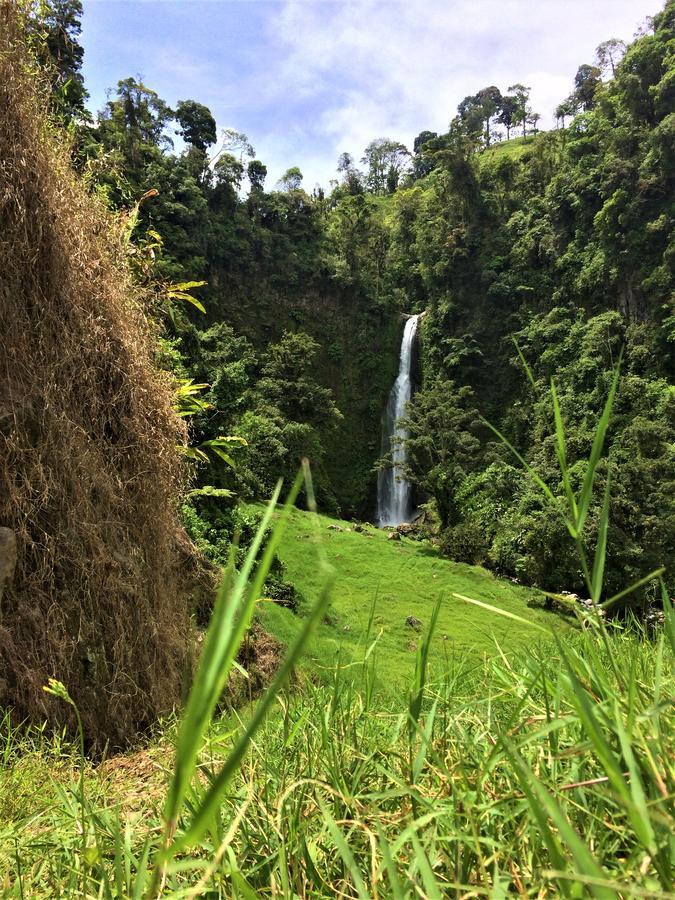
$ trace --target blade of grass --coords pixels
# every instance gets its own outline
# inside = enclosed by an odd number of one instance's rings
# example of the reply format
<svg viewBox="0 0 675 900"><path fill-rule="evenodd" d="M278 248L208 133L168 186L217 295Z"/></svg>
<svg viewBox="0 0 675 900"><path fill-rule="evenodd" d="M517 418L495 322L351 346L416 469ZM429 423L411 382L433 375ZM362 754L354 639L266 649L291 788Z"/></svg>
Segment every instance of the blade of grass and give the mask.
<svg viewBox="0 0 675 900"><path fill-rule="evenodd" d="M631 740L623 725L618 702L614 700L614 713L615 729L619 739L622 753L630 774L628 784L631 793L632 803L635 813L633 826L643 845L652 857L656 855L657 851L656 840L650 819L643 787L641 774L638 769ZM639 823L639 828L635 826Z"/></svg>
<svg viewBox="0 0 675 900"><path fill-rule="evenodd" d="M418 749L412 769L412 782L416 783L421 773L432 738L438 700L435 700L427 716L426 723L421 735L420 745Z"/></svg>
<svg viewBox="0 0 675 900"><path fill-rule="evenodd" d="M417 653L415 671L413 681L413 688L409 705L409 712L414 731L418 723L423 701L429 653L432 639L435 631L442 601L439 597L433 611L429 627L425 636L421 643Z"/></svg>
<svg viewBox="0 0 675 900"><path fill-rule="evenodd" d="M413 831L411 834L411 842L413 846L415 854L415 860L421 875L425 890L425 896L431 900L442 900L442 895L427 855L418 838L417 834Z"/></svg>
<svg viewBox="0 0 675 900"><path fill-rule="evenodd" d="M668 637L671 650L675 655L675 610L671 601L664 581L661 576L665 570L662 570L659 576L662 601L663 605L665 625L665 631Z"/></svg>
<svg viewBox="0 0 675 900"><path fill-rule="evenodd" d="M324 802L318 797L317 802L322 812L323 818L332 839L341 857L351 876L352 882L360 900L370 900L370 895L367 890L353 854L341 830L338 826Z"/></svg>
<svg viewBox="0 0 675 900"><path fill-rule="evenodd" d="M595 604L599 603L601 598L606 557L608 527L609 517L610 483L610 474L608 469L606 480L602 507L600 515L598 534L594 557L593 568L591 579L591 598Z"/></svg>
<svg viewBox="0 0 675 900"><path fill-rule="evenodd" d="M218 592L200 663L187 704L179 732L176 748L175 772L168 791L165 812L168 835L175 830L181 806L193 774L202 739L225 683L247 624L248 614L252 609L255 598L252 591L248 595L248 602L244 604L245 588L282 488L279 482L240 572L232 586L232 572L226 572ZM239 611L240 615L237 625L234 620Z"/></svg>
<svg viewBox="0 0 675 900"><path fill-rule="evenodd" d="M538 394L538 390L532 371L523 354L515 337L512 335L512 339L527 376L536 394Z"/></svg>
<svg viewBox="0 0 675 900"><path fill-rule="evenodd" d="M481 417L481 421L496 435L513 454L523 466L531 478L542 491L550 502L560 511L558 501L548 486L501 432L487 420Z"/></svg>
<svg viewBox="0 0 675 900"><path fill-rule="evenodd" d="M628 587L622 590L600 604L600 608L607 609L619 600L638 589L640 587L662 576L666 570L665 566L661 566L638 580Z"/></svg>
<svg viewBox="0 0 675 900"><path fill-rule="evenodd" d="M565 434L560 407L554 380L555 379L551 378L551 393L553 405L556 434L556 452L571 515L571 522L574 523L574 532L572 536L576 538L578 534L577 521L578 523L578 513L577 504L572 490L567 462Z"/></svg>
<svg viewBox="0 0 675 900"><path fill-rule="evenodd" d="M593 483L597 466L601 456L619 379L621 362L623 353L622 349L616 367L609 394L597 427L580 494L577 527L578 533L582 531L589 509L592 496Z"/></svg>
<svg viewBox="0 0 675 900"><path fill-rule="evenodd" d="M653 832L647 821L643 821L641 811L635 807L629 786L613 750L602 729L587 694L575 671L568 653L563 651L563 659L570 682L569 698L576 709L580 719L597 757L623 805L636 833L647 848L654 846Z"/></svg>
<svg viewBox="0 0 675 900"><path fill-rule="evenodd" d="M379 844L383 862L383 866L380 871L384 868L387 874L391 893L393 900L405 900L405 895L397 872L395 863L386 837L383 831L381 824L377 821L376 825L378 833Z"/></svg>
<svg viewBox="0 0 675 900"><path fill-rule="evenodd" d="M463 601L483 608L498 615L511 619L529 627L533 627L546 634L550 634L549 629L532 620L527 620L520 616L509 611L501 609L481 601L476 600L454 592L452 596Z"/></svg>
<svg viewBox="0 0 675 900"><path fill-rule="evenodd" d="M325 612L334 580L330 578L325 585L309 616L304 620L303 625L272 682L263 696L257 703L253 716L223 766L214 779L198 810L196 810L189 828L175 839L171 847L171 856L193 844L201 837L218 807L223 792L247 752L251 739L258 729L281 688L285 683L302 653L305 643Z"/></svg>

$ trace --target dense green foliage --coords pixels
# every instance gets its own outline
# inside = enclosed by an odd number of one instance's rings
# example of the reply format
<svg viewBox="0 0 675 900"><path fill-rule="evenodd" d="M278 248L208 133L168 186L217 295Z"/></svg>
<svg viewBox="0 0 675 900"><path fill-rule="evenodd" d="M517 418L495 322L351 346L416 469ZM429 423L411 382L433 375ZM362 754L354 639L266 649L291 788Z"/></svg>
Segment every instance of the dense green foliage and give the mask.
<svg viewBox="0 0 675 900"><path fill-rule="evenodd" d="M300 170L290 167L275 190L265 190L266 169L244 134L227 130L218 149L215 121L202 103L184 99L174 110L138 79L125 78L94 123L83 114L78 0L49 0L32 19L38 56L49 69L54 111L68 124L75 165L121 217L130 266L143 285L158 334L158 362L175 375L175 408L190 422L193 485L182 499L184 524L199 548L223 573L181 718L160 732L155 747L93 768L85 757L81 718L75 708L80 747L4 720L0 729L0 890L9 897L212 897L529 896L665 897L673 886L674 767L672 683L675 619L658 567L673 557L673 181L674 2L625 53L615 40L598 48L598 66L582 65L558 118L581 111L566 129L540 136L524 85L484 88L464 99L446 134L420 133L411 153L395 139L377 138L365 148L362 171L344 154L332 193L304 191ZM323 510L366 514L371 508L380 412L395 369L403 312L421 312L421 387L408 411L408 462L447 560L426 542L299 511L298 459L310 457ZM289 648L273 660L270 685L246 711L220 718L216 712L255 614ZM663 619L610 621L604 611L650 571L638 600L648 603L658 583ZM591 608L567 600L565 626L540 592L500 579L474 562L543 588L586 591ZM76 707L64 684L50 680L47 701ZM494 124L523 128L523 137L494 146ZM279 512L279 474L294 484ZM240 503L274 493L269 508ZM305 466L305 502L313 509L313 489ZM173 152L172 122L186 147Z"/></svg>
<svg viewBox="0 0 675 900"><path fill-rule="evenodd" d="M573 555L560 549L566 529L560 518L543 506L538 489L522 477L511 454L495 439L482 418L499 428L559 494L564 490L557 475L547 387L555 376L574 461L586 456L593 436L589 426L601 407L622 348L622 380L610 432L608 470L612 475L612 524L609 539L610 575L614 588L675 557L674 491L673 303L675 248L673 225L675 121L673 111L675 5L671 3L653 22L653 32L638 39L627 51L612 80L596 86L592 110L578 116L567 130L538 136L517 158L497 151L475 157L466 141L441 154L428 179L397 196L397 220L411 237L397 246L396 266L408 291L428 313L423 324L424 384L411 409L410 471L436 503L447 551L456 558L487 562L499 571L553 590L582 588L581 572ZM531 368L533 383L528 382L519 354ZM584 470L572 467L573 478Z"/></svg>
<svg viewBox="0 0 675 900"><path fill-rule="evenodd" d="M394 138L376 138L365 149L360 165L344 152L331 192L304 190L301 170L291 166L274 190L265 188L266 169L246 135L227 129L219 139L211 112L196 100L183 100L174 110L135 78L123 79L93 124L70 110L74 161L111 205L123 208L145 196L135 215L134 245L146 281L170 287L205 281L190 289L196 302L165 318L167 337L162 363L172 368L193 398L192 439L200 449L197 483L253 499L268 496L279 474L289 477L304 454L314 463L319 502L326 511L372 516L381 412L395 372L402 313L426 311L421 329L423 385L410 411L409 471L438 516L441 546L452 556L549 589L583 589L579 565L559 546L565 525L550 511L484 422L496 426L559 493L548 405L541 398L554 374L570 442L573 478L592 438L588 424L602 407L614 365L623 347L622 382L610 434L608 470L613 481L609 566L615 588L674 558L673 359L675 334L673 212L675 158L673 39L675 8L671 0L630 48L611 38L578 70L571 94L555 113L566 128L540 135L526 85L488 86L463 99L447 133L420 132L411 151ZM78 2L48 3L40 52L54 55L57 100L65 80L81 87ZM226 528L220 512L211 512L201 531ZM67 54L55 44L55 34L66 36ZM181 135L185 149L173 151L174 133ZM526 378L521 358L530 366L533 384ZM233 435L247 443L218 444ZM223 454L238 465L223 468Z"/></svg>

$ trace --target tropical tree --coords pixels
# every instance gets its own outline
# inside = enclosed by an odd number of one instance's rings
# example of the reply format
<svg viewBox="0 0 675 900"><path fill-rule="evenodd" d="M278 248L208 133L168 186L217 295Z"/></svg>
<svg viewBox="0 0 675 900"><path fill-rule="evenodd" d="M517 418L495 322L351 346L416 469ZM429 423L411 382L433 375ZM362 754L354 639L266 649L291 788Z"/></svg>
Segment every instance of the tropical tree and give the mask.
<svg viewBox="0 0 675 900"><path fill-rule="evenodd" d="M458 105L457 109L459 118L465 129L467 134L478 142L483 130L483 126L484 116L482 104L477 94L466 96Z"/></svg>
<svg viewBox="0 0 675 900"><path fill-rule="evenodd" d="M356 168L354 158L347 152L343 152L338 159L337 170L343 177L342 184L349 194L357 194L363 192L363 173Z"/></svg>
<svg viewBox="0 0 675 900"><path fill-rule="evenodd" d="M603 73L607 73L608 68L611 72L611 76L614 77L616 73L616 67L625 53L627 48L626 43L622 40L616 38L612 38L601 43L596 49L596 59L597 65Z"/></svg>
<svg viewBox="0 0 675 900"><path fill-rule="evenodd" d="M288 168L281 178L279 183L286 192L298 190L301 188L303 177L301 170L297 166Z"/></svg>
<svg viewBox="0 0 675 900"><path fill-rule="evenodd" d="M510 138L510 131L514 124L518 106L518 102L516 97L510 94L502 95L497 121L506 128L508 141Z"/></svg>
<svg viewBox="0 0 675 900"><path fill-rule="evenodd" d="M244 174L244 166L233 154L222 154L213 166L213 170L216 186L221 185L227 185L235 191L239 191Z"/></svg>
<svg viewBox="0 0 675 900"><path fill-rule="evenodd" d="M186 142L203 152L217 141L216 123L209 109L202 104L192 100L178 102L176 110L176 119L180 127L179 132Z"/></svg>
<svg viewBox="0 0 675 900"><path fill-rule="evenodd" d="M264 184L267 173L267 168L259 159L253 159L248 163L247 170L247 176L253 193L261 193L264 189Z"/></svg>
<svg viewBox="0 0 675 900"><path fill-rule="evenodd" d="M486 147L490 147L491 135L490 127L492 118L502 106L502 95L500 89L493 85L482 89L476 95L482 115L484 124L484 134Z"/></svg>
<svg viewBox="0 0 675 900"><path fill-rule="evenodd" d="M508 88L509 95L513 96L515 103L512 117L513 125L522 124L524 138L526 135L526 128L528 117L532 113L529 107L530 87L525 86L520 83L516 83Z"/></svg>
<svg viewBox="0 0 675 900"><path fill-rule="evenodd" d="M584 64L579 67L575 76L575 84L574 97L579 106L585 111L593 109L595 105L595 93L598 86L601 82L601 71L598 67Z"/></svg>
<svg viewBox="0 0 675 900"><path fill-rule="evenodd" d="M42 0L33 5L27 25L29 39L39 62L47 72L52 86L52 101L55 112L67 122L74 120L91 120L85 106L85 102L89 95L84 86L84 79L81 71L85 52L79 41L83 9L81 0Z"/></svg>
<svg viewBox="0 0 675 900"><path fill-rule="evenodd" d="M173 143L167 132L168 123L173 119L174 113L156 92L134 78L127 78L118 82L116 96L108 101L98 120L96 133L104 150L111 154L111 162L116 163L123 173L123 178L132 196L152 186L147 184L146 169L149 164L161 162L162 151L173 147ZM112 179L119 189L120 179L116 179L113 172Z"/></svg>
<svg viewBox="0 0 675 900"><path fill-rule="evenodd" d="M561 122L563 130L565 127L565 119L568 117L572 117L576 114L578 107L573 96L570 96L556 107L555 114L557 122Z"/></svg>
<svg viewBox="0 0 675 900"><path fill-rule="evenodd" d="M410 163L410 152L402 143L386 138L380 138L373 141L366 147L361 162L368 167L366 178L366 184L371 191L376 194L392 193L396 190L401 176L406 170Z"/></svg>
<svg viewBox="0 0 675 900"><path fill-rule="evenodd" d="M243 162L244 157L255 158L255 151L246 134L233 129L227 128L222 131L220 147L211 161L212 164L222 153L229 153L232 155L238 155L240 162Z"/></svg>

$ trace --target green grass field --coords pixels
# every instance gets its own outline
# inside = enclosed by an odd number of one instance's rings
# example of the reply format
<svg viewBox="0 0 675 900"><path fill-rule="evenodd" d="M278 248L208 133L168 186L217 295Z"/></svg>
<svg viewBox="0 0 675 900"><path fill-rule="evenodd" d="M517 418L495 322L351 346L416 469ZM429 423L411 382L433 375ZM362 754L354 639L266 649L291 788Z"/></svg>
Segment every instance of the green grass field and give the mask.
<svg viewBox="0 0 675 900"><path fill-rule="evenodd" d="M94 766L77 745L37 728L13 728L9 715L0 721L0 897L15 898L252 898L412 898L596 897L600 899L672 897L675 764L672 689L675 618L665 597L665 628L650 641L643 630L610 626L594 615L556 641L536 627L547 620L560 635L560 619L527 607L529 592L475 568L440 560L429 546L409 540L389 541L385 533L348 531L352 526L287 508L290 525L276 548L307 599L299 616L258 600L282 523L278 518L255 575L256 548L253 544L238 572L229 572L215 607L186 709L160 726L149 746ZM255 606L267 626L290 646L272 683L250 707L221 716L216 703ZM527 618L520 623L452 596L461 592L510 614ZM286 683L304 648L304 667L324 675ZM329 582L321 551L336 572L330 608L323 587ZM51 702L72 702L63 684L50 683ZM296 639L327 614L308 645ZM417 633L404 624L411 613L426 625ZM364 653L369 640L381 632L374 655ZM441 599L436 630L431 629L432 610ZM272 510L256 532L260 545ZM392 689L385 695L374 689L378 681ZM370 639L366 632L375 598Z"/></svg>
<svg viewBox="0 0 675 900"><path fill-rule="evenodd" d="M377 636L376 669L380 683L396 688L409 682L415 663L416 644L428 625L437 600L441 603L437 627L431 643L431 666L459 657L490 655L540 641L542 636L536 624L560 627L562 620L556 615L528 607L527 602L537 596L537 592L500 579L481 567L452 562L439 556L430 544L404 537L399 541L389 540L388 533L367 525L362 533L353 530L355 524L317 516L318 528L309 514L294 509L278 554L286 567L286 575L302 593L309 608L317 599L324 577L317 560L318 543L337 574L330 610L307 650L304 662L315 668L332 667L338 654L344 662L362 656L369 620L373 616L369 641ZM283 642L288 643L303 618L272 604L260 603L257 612L264 626ZM459 599L453 595L460 594L517 615L536 623L530 627ZM410 615L422 622L419 632L405 623Z"/></svg>
<svg viewBox="0 0 675 900"><path fill-rule="evenodd" d="M490 159L506 157L517 160L534 147L539 136L528 135L525 139L522 135L513 138L495 143L478 155L479 165Z"/></svg>

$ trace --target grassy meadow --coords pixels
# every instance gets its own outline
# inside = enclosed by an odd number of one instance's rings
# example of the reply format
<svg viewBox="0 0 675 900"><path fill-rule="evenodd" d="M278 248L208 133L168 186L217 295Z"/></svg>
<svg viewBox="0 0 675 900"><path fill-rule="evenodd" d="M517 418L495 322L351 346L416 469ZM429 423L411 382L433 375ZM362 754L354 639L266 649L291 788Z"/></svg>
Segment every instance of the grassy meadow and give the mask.
<svg viewBox="0 0 675 900"><path fill-rule="evenodd" d="M240 571L226 573L188 703L180 720L166 720L144 747L95 765L74 744L36 729L12 729L7 719L0 731L0 887L2 897L182 897L237 898L396 897L672 897L675 780L672 680L675 625L668 611L665 630L652 641L638 628L616 630L591 617L584 628L568 626L562 643L559 618L527 608L528 592L474 568L439 560L427 545L366 531L287 507L274 519L266 551L254 545ZM218 698L247 625L255 611L289 648L278 675L262 697L241 711L218 711ZM261 601L259 588L275 549L306 598L300 616ZM71 702L65 688L56 681L50 687L53 702ZM495 608L491 611L452 597L462 592ZM300 675L290 689L285 685L304 648ZM419 632L404 625L409 614L423 621Z"/></svg>
<svg viewBox="0 0 675 900"><path fill-rule="evenodd" d="M292 511L278 551L287 575L304 597L304 608L312 608L320 593L325 575L317 562L317 546L336 573L329 609L306 649L303 665L318 674L340 661L358 660L363 653L366 632L369 640L378 638L374 654L378 686L397 691L408 684L415 667L415 653L421 635L428 626L435 604L440 601L437 625L430 643L430 666L444 667L456 659L479 662L484 654L493 655L542 641L542 635L536 626L567 626L558 616L527 605L542 595L532 588L524 588L496 577L485 569L441 558L429 544L403 536L400 541L389 540L389 533L368 525L355 532L353 522L336 520L323 516L312 517L298 509ZM259 617L266 628L287 643L298 628L300 617L276 605L263 603L259 605ZM457 593L521 617L520 622L457 598ZM413 628L405 622L411 616L422 624Z"/></svg>
<svg viewBox="0 0 675 900"><path fill-rule="evenodd" d="M537 143L538 136L534 135L530 135L525 138L521 135L494 143L488 148L484 150L479 159L479 164L482 164L489 160L508 158L515 161L519 159Z"/></svg>

